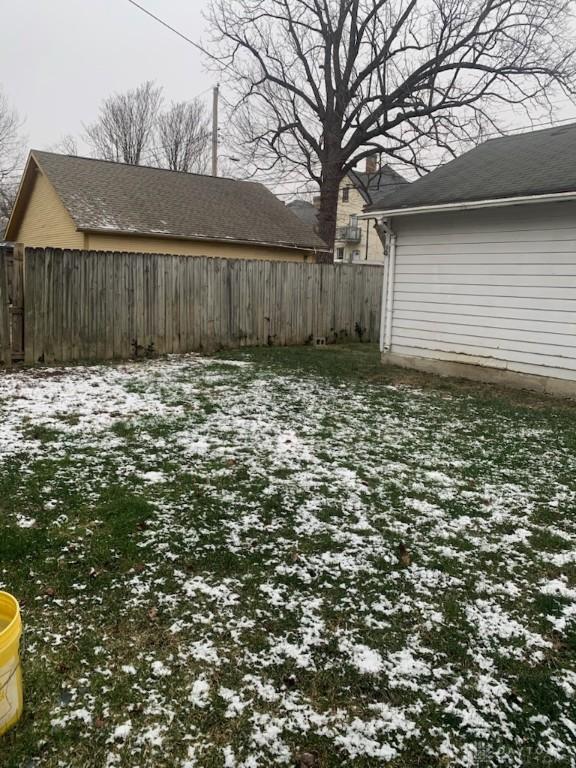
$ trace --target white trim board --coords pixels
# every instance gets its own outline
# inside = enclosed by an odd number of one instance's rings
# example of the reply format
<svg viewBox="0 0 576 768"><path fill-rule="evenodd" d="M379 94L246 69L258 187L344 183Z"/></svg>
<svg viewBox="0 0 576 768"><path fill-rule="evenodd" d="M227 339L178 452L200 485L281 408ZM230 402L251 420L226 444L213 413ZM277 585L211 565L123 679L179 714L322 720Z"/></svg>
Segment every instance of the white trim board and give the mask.
<svg viewBox="0 0 576 768"><path fill-rule="evenodd" d="M397 217L410 215L472 210L487 208L496 208L541 203L576 200L576 191L521 197L514 197L442 204L438 205L418 206L412 208L384 209L358 214L360 219Z"/></svg>

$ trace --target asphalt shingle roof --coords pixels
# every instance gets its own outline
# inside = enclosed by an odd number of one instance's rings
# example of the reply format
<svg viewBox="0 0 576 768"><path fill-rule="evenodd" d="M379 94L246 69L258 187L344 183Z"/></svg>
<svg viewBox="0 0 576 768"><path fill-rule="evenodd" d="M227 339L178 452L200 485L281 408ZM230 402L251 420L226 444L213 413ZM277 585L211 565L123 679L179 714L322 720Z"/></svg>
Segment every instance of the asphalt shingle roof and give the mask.
<svg viewBox="0 0 576 768"><path fill-rule="evenodd" d="M385 195L396 192L409 182L392 168L388 165L385 165L375 173L369 173L357 171L351 171L348 175L355 183L356 188L360 193L367 204L376 203L379 199Z"/></svg>
<svg viewBox="0 0 576 768"><path fill-rule="evenodd" d="M308 224L310 227L315 228L318 223L318 210L316 206L309 202L301 199L297 199L288 203L287 206L300 220Z"/></svg>
<svg viewBox="0 0 576 768"><path fill-rule="evenodd" d="M49 179L79 230L111 232L192 239L227 240L325 250L326 246L320 238L262 184L219 177L185 173L38 151L33 151L32 156Z"/></svg>
<svg viewBox="0 0 576 768"><path fill-rule="evenodd" d="M576 191L576 124L490 140L392 194L367 207L367 211L393 210L456 203L540 195Z"/></svg>

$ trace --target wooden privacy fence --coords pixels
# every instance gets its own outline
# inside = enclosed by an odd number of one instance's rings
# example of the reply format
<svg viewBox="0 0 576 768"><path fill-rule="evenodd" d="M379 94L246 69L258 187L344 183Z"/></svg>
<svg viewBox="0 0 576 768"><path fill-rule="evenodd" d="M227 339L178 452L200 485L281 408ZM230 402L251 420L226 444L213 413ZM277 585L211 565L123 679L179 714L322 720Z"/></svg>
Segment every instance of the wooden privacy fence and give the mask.
<svg viewBox="0 0 576 768"><path fill-rule="evenodd" d="M121 358L193 351L212 351L218 348L248 345L274 345L303 344L317 339L374 341L378 338L382 267L369 266L238 260L201 257L45 249L26 249L24 260L24 358L26 363Z"/></svg>

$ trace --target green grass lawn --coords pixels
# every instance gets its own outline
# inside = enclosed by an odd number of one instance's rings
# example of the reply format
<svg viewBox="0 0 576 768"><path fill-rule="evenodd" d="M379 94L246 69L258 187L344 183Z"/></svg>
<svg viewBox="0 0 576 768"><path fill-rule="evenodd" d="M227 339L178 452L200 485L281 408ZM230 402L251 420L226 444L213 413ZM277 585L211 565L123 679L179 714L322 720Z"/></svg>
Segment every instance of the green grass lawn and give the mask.
<svg viewBox="0 0 576 768"><path fill-rule="evenodd" d="M413 768L417 766L574 766L576 762L576 409L570 404L381 368L374 346L351 347L242 350L208 359L189 356L118 365L23 371L0 376L0 587L20 598L25 626L25 713L19 726L0 740L2 768L264 768L277 765ZM399 559L401 541L409 552Z"/></svg>

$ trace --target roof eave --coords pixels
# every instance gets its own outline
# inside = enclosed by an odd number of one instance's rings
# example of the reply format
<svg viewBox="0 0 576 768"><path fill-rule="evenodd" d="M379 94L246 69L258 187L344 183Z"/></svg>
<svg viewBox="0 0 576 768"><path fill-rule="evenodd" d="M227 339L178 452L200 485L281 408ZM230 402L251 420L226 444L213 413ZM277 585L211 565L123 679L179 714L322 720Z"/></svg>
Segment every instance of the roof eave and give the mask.
<svg viewBox="0 0 576 768"><path fill-rule="evenodd" d="M205 242L240 245L251 245L259 247L266 247L305 251L312 253L316 253L330 250L327 246L301 245L286 243L245 240L233 238L216 238L198 235L199 236L190 236L167 233L145 232L128 231L119 229L103 228L94 228L78 226L77 231L88 234L113 235L131 237L148 238L168 240L175 240L193 242Z"/></svg>
<svg viewBox="0 0 576 768"><path fill-rule="evenodd" d="M29 152L24 170L20 179L17 192L10 216L4 231L4 238L8 241L15 241L14 235L18 232L22 217L21 214L22 199L29 190L28 189L31 183L31 173L33 168L39 169L38 163L32 152Z"/></svg>
<svg viewBox="0 0 576 768"><path fill-rule="evenodd" d="M350 170L347 174L347 178L351 181L353 187L362 197L366 204L370 204L371 200L370 196L366 192L364 186L360 181L358 174L354 170Z"/></svg>
<svg viewBox="0 0 576 768"><path fill-rule="evenodd" d="M504 198L497 198L474 201L466 201L436 205L423 205L410 208L385 208L368 211L359 214L359 218L365 219L369 218L396 217L420 214L427 214L447 212L512 206L568 200L576 200L576 189L574 191L527 196L519 196Z"/></svg>

